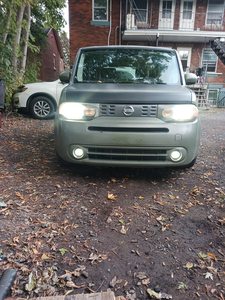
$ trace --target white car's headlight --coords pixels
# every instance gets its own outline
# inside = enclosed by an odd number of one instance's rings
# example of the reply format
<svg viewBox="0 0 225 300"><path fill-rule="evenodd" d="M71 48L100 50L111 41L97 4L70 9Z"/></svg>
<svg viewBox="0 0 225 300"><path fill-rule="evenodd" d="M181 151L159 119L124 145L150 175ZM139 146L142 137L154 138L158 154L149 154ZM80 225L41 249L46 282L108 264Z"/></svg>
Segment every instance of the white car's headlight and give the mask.
<svg viewBox="0 0 225 300"><path fill-rule="evenodd" d="M79 120L84 119L91 119L97 116L97 113L98 109L97 105L88 104L84 104L71 102L63 102L59 107L59 114L67 119L75 119Z"/></svg>
<svg viewBox="0 0 225 300"><path fill-rule="evenodd" d="M160 105L159 108L159 118L166 122L179 122L192 121L198 117L198 108L194 105Z"/></svg>

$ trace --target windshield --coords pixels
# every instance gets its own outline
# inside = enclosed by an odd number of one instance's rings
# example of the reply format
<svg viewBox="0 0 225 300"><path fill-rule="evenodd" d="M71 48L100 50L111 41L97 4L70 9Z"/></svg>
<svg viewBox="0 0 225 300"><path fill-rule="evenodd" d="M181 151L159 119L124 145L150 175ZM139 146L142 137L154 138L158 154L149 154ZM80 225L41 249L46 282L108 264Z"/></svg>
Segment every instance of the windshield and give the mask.
<svg viewBox="0 0 225 300"><path fill-rule="evenodd" d="M114 49L104 49L86 50L81 54L77 69L76 78L77 82L90 83L90 82L97 83L133 83L156 84L167 84L174 85L181 84L178 62L175 53L160 50L132 49Z"/></svg>

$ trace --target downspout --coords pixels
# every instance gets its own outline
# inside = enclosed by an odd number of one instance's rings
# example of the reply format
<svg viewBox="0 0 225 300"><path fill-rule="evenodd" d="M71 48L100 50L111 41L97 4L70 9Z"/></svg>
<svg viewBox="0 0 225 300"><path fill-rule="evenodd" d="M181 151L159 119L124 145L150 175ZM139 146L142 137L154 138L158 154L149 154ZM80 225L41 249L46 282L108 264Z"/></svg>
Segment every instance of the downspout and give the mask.
<svg viewBox="0 0 225 300"><path fill-rule="evenodd" d="M112 0L110 0L110 27L108 37L108 47L109 45L110 40L112 25Z"/></svg>
<svg viewBox="0 0 225 300"><path fill-rule="evenodd" d="M127 30L127 18L128 4L128 0L126 0L125 13L124 27L124 30Z"/></svg>

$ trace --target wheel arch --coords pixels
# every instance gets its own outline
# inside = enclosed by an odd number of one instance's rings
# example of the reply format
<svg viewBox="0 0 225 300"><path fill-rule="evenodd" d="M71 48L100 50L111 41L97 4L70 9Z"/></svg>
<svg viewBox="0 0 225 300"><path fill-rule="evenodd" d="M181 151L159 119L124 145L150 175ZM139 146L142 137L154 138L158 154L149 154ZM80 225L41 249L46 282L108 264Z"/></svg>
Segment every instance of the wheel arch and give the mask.
<svg viewBox="0 0 225 300"><path fill-rule="evenodd" d="M54 97L51 95L47 93L39 92L41 93L36 93L31 95L28 99L27 104L27 110L28 112L30 108L30 104L33 99L40 96L43 96L49 99L53 103L55 111L56 111L57 107L57 103Z"/></svg>

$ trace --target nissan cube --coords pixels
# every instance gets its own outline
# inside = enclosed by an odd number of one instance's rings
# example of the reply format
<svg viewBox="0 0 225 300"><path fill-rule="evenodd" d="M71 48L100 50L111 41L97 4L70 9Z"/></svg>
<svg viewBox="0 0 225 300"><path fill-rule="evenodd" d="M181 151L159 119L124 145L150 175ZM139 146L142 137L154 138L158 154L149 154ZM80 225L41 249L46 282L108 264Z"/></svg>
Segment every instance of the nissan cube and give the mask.
<svg viewBox="0 0 225 300"><path fill-rule="evenodd" d="M101 46L81 48L78 52L71 72L63 72L60 76L61 81L70 83L62 91L57 112L55 116L54 129L56 150L59 160L67 163L100 166L135 167L189 167L194 165L198 152L200 140L200 123L195 93L185 85L196 83L196 78L194 74L189 73L184 76L181 63L176 50L156 47L134 46Z"/></svg>

